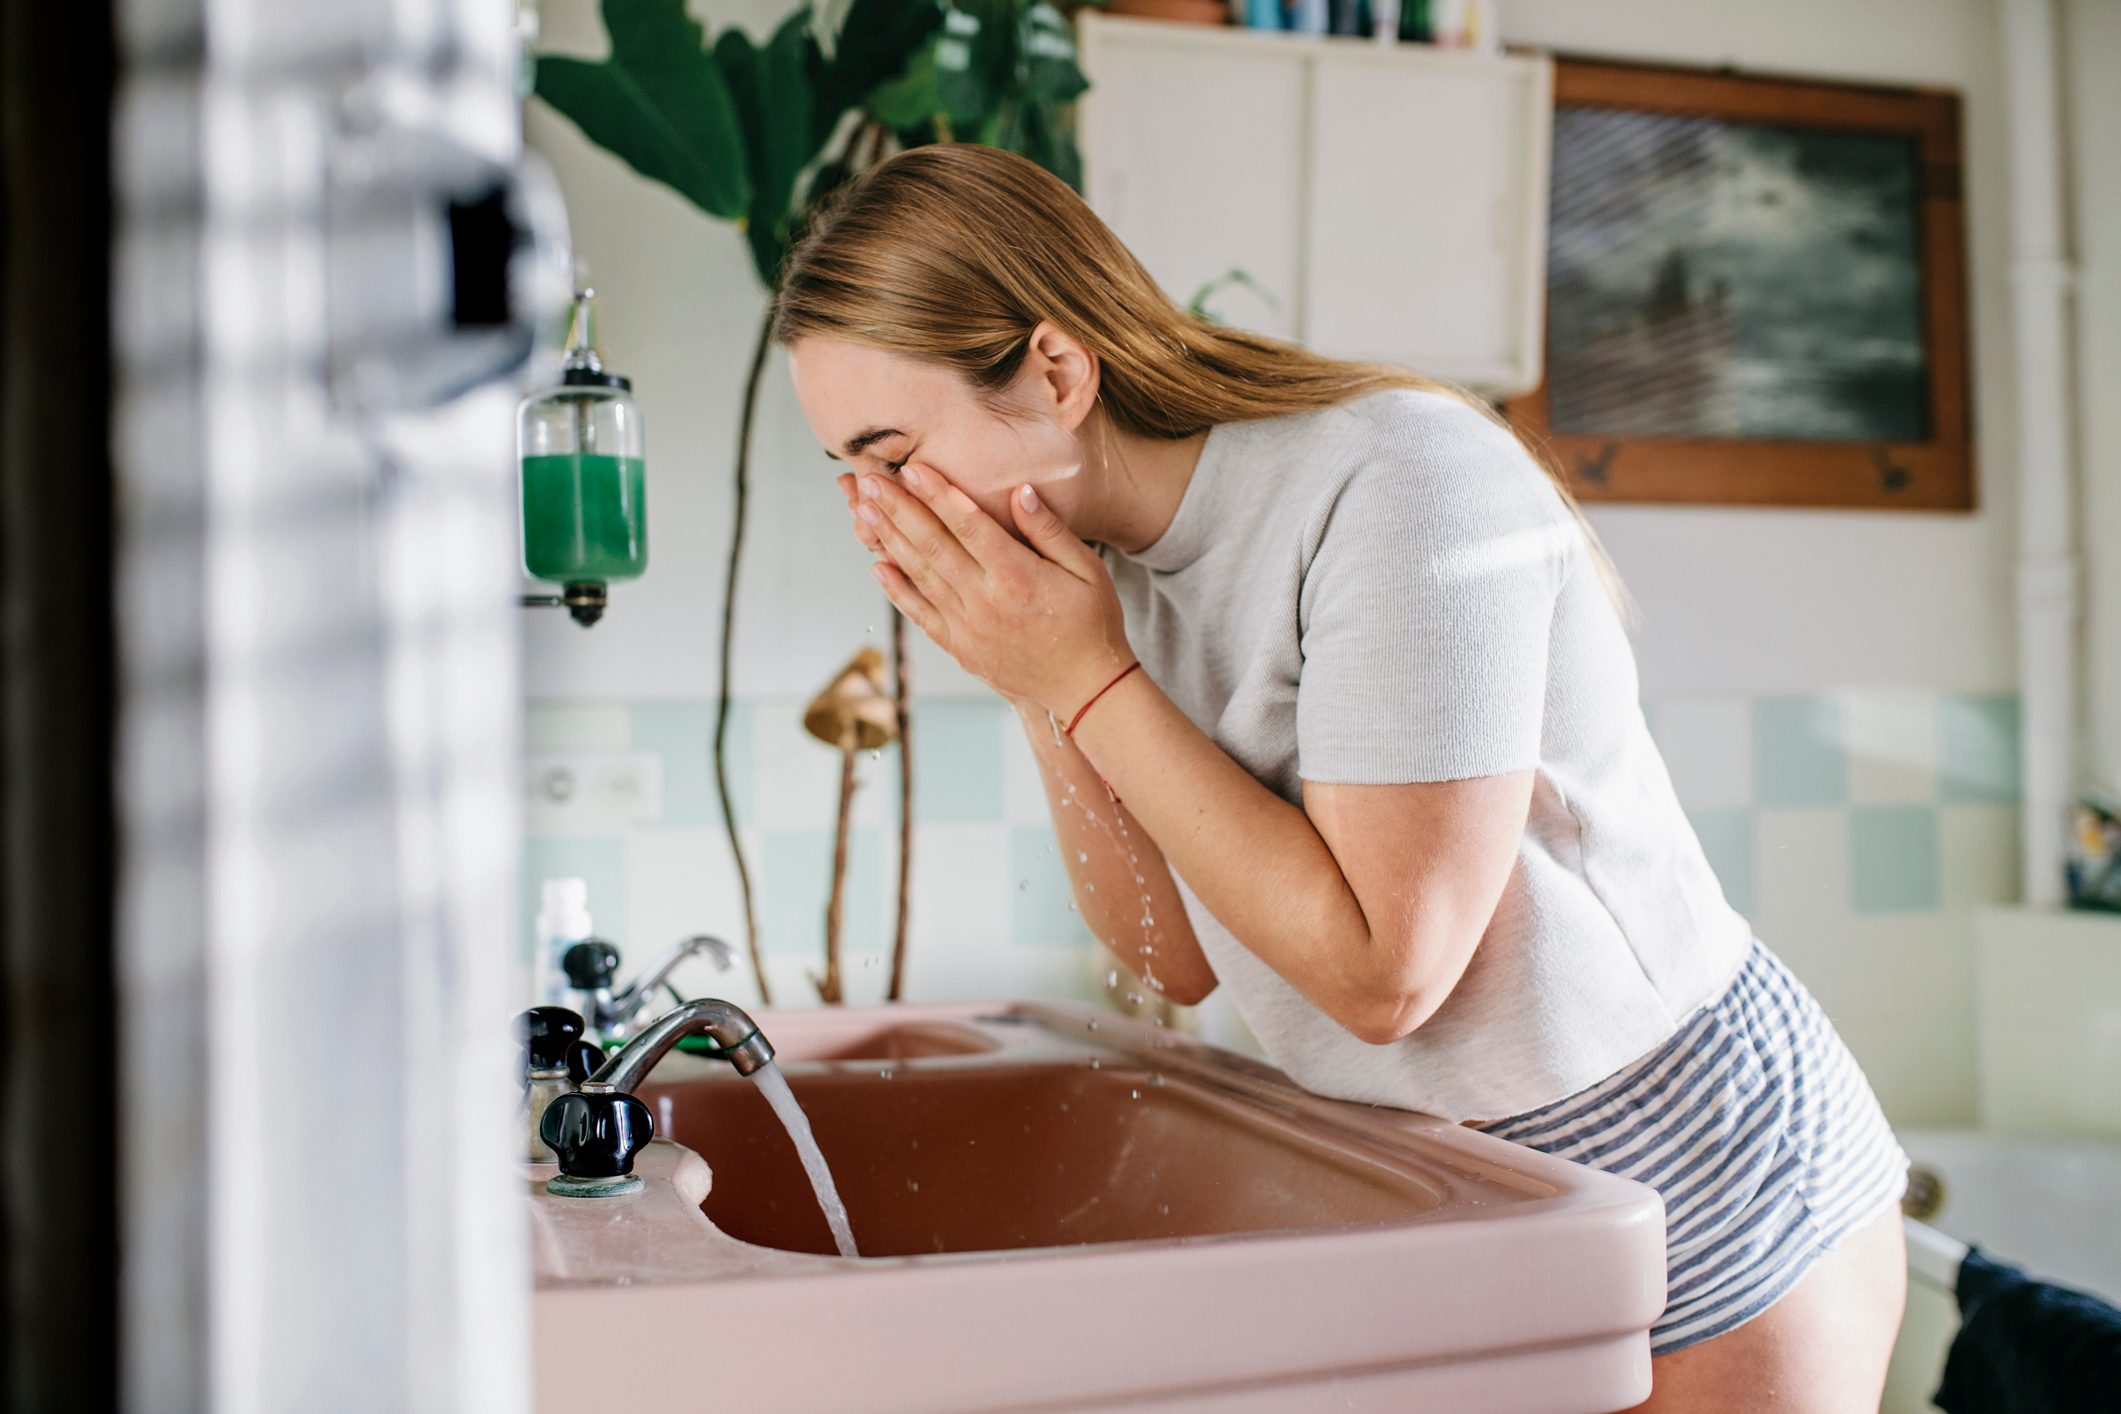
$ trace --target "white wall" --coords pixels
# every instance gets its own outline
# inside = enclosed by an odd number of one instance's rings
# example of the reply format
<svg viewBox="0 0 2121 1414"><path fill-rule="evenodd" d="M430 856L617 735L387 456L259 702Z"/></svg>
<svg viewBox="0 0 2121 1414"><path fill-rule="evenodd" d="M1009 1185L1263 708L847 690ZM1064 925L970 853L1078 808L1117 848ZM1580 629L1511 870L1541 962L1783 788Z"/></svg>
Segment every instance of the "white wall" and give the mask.
<svg viewBox="0 0 2121 1414"><path fill-rule="evenodd" d="M737 228L709 218L587 143L573 126L534 100L526 114L526 139L552 163L567 201L574 242L600 298L600 338L609 366L634 378L647 432L650 568L641 581L615 586L606 620L585 632L556 610L534 614L526 632L526 693L533 698L677 699L710 696L717 690L715 645L732 526L734 448L745 370L766 301ZM737 690L748 695L792 696L813 694L863 641L866 624L883 625L889 605L866 569L870 556L851 535L831 464L809 433L787 385L784 354L774 352L760 393L734 673ZM542 49L596 56L605 48L594 0L546 0ZM760 40L794 7L783 0L733 0L692 9L717 33L733 22ZM917 634L916 679L928 693L986 692Z"/></svg>
<svg viewBox="0 0 2121 1414"><path fill-rule="evenodd" d="M2078 309L2082 439L2080 449L2084 496L2082 542L2087 554L2085 642L2089 737L2086 768L2092 779L2121 795L2121 399L2111 392L2121 386L2121 161L2121 85L2113 81L2121 55L2121 5L2109 0L2072 0L2067 6L2071 140L2067 150L2076 199L2077 256L2082 277Z"/></svg>
<svg viewBox="0 0 2121 1414"><path fill-rule="evenodd" d="M1978 512L1972 514L1599 506L1592 517L1645 610L1637 645L1646 695L1701 691L1800 692L1883 686L1997 691L2015 683L2014 641L2007 589L2012 555L2010 332L2005 276L2008 218L1992 5L1983 0L1874 0L1858 5L1807 0L1771 5L1642 0L1587 5L1573 0L1510 0L1500 8L1503 38L1565 54L1741 68L1759 74L1945 87L1963 94Z"/></svg>
<svg viewBox="0 0 2121 1414"><path fill-rule="evenodd" d="M1637 644L1646 692L1799 692L1882 685L1960 690L2007 690L2016 679L2009 603L2011 394L2004 259L2008 235L1991 5L1982 0L1880 0L1860 6L1809 0L1772 6L1668 0L1514 0L1502 9L1505 40L1567 52L1700 64L1736 63L1759 72L1946 86L1964 93L1979 509L1974 515L1601 506L1593 516L1646 610ZM703 217L592 148L542 105L532 104L528 138L555 166L603 304L606 352L614 367L634 375L649 425L651 571L639 584L617 587L608 620L587 634L554 613L538 617L527 645L527 688L532 697L686 697L714 691L713 630L729 533L734 426L745 360L764 302L735 229ZM739 691L787 696L816 690L885 604L864 570L868 556L849 537L830 467L802 424L776 352L763 393L736 667ZM548 45L592 53L602 46L593 6L584 0L555 0L545 6ZM916 664L928 692L982 691L922 640ZM738 0L711 12L761 35L784 12L777 2Z"/></svg>

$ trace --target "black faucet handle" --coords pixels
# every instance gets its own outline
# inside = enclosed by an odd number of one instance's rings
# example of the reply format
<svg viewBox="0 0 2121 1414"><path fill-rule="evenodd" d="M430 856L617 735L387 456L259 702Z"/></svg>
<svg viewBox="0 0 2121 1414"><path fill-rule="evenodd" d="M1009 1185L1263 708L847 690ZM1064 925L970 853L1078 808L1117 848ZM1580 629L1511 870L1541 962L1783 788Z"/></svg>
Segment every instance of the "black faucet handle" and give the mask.
<svg viewBox="0 0 2121 1414"><path fill-rule="evenodd" d="M621 960L617 947L602 939L589 939L569 947L561 957L562 968L572 985L578 990L591 992L611 987Z"/></svg>
<svg viewBox="0 0 2121 1414"><path fill-rule="evenodd" d="M566 1065L571 1082L578 1086L588 1079L604 1062L606 1055L604 1050L587 1040L578 1040L569 1048Z"/></svg>
<svg viewBox="0 0 2121 1414"><path fill-rule="evenodd" d="M582 1041L586 1025L581 1015L567 1008L555 1006L538 1006L526 1010L516 1018L517 1037L526 1050L528 1069L553 1070L569 1066L574 1047Z"/></svg>
<svg viewBox="0 0 2121 1414"><path fill-rule="evenodd" d="M651 1114L645 1104L627 1091L607 1090L564 1093L547 1106L540 1120L540 1137L557 1154L561 1175L573 1179L617 1179L630 1175L634 1156L655 1136Z"/></svg>

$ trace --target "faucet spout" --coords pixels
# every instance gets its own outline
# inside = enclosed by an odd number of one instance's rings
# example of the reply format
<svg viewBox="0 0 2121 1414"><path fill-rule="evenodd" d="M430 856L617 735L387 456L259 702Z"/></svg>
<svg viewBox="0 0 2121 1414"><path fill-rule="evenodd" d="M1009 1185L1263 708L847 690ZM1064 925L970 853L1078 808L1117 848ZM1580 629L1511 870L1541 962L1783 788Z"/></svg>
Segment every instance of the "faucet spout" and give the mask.
<svg viewBox="0 0 2121 1414"><path fill-rule="evenodd" d="M729 942L711 935L699 934L684 939L673 946L664 957L637 977L613 998L614 1012L621 1017L631 1017L644 1007L680 963L700 952L712 953L721 971L728 971L732 964L734 951Z"/></svg>
<svg viewBox="0 0 2121 1414"><path fill-rule="evenodd" d="M584 1092L633 1091L668 1050L685 1036L703 1034L713 1038L740 1075L751 1075L773 1059L774 1050L755 1022L738 1005L717 998L700 998L671 1010L633 1038L582 1083Z"/></svg>

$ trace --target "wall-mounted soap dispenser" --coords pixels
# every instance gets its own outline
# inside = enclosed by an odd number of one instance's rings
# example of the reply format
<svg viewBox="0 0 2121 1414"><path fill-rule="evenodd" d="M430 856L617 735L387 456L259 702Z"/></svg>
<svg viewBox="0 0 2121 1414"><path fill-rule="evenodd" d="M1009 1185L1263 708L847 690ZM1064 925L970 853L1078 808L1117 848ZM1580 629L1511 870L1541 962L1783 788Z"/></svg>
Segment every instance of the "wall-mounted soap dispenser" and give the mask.
<svg viewBox="0 0 2121 1414"><path fill-rule="evenodd" d="M585 628L597 622L606 608L608 584L640 577L647 565L642 420L628 379L606 369L595 345L592 289L576 293L565 360L558 385L531 394L520 404L518 426L524 567L531 577L562 586L560 595L524 595L524 605L565 607Z"/></svg>

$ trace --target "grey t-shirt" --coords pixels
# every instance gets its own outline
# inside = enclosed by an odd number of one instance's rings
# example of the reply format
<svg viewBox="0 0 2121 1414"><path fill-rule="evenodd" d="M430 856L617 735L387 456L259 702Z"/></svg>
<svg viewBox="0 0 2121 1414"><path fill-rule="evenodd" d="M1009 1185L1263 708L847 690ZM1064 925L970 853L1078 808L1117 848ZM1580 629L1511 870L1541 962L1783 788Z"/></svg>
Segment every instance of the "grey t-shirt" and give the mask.
<svg viewBox="0 0 2121 1414"><path fill-rule="evenodd" d="M1176 885L1211 968L1274 1062L1314 1093L1465 1120L1506 1118L1582 1090L1652 1050L1737 973L1753 932L1724 898L1645 726L1632 650L1581 532L1545 473L1508 432L1451 395L1391 388L1318 410L1213 426L1172 523L1154 543L1133 554L1099 545L1124 607L1129 639L1145 670L1205 733L1272 791L1301 806L1301 782L1426 782L1536 769L1528 822L1499 906L1460 983L1425 1025L1382 1047L1360 1040L1308 1000L1208 912L1181 876Z"/></svg>

